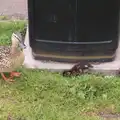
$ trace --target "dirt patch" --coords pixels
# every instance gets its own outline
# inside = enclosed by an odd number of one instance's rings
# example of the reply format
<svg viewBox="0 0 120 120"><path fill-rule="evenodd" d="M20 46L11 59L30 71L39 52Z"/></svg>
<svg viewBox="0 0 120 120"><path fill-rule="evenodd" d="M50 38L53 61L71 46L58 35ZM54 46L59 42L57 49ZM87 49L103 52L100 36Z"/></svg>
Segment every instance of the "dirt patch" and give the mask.
<svg viewBox="0 0 120 120"><path fill-rule="evenodd" d="M93 117L97 117L102 118L105 120L115 120L113 119L117 120L120 119L120 113L116 112L115 110L115 106L113 105L110 106L103 109L101 109L97 111L92 111L81 113L81 115Z"/></svg>

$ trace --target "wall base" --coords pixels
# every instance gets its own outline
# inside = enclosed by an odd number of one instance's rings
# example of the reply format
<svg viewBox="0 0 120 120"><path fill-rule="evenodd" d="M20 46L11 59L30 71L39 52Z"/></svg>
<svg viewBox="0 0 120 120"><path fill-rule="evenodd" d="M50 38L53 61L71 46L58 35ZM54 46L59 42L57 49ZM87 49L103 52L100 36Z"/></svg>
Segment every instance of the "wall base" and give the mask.
<svg viewBox="0 0 120 120"><path fill-rule="evenodd" d="M69 69L75 64L71 63L65 63L57 62L49 61L35 60L32 55L32 51L30 46L29 43L28 28L27 30L25 39L25 43L27 47L24 51L25 57L24 65L26 68L39 69L44 69L56 71L62 71L68 69ZM116 56L114 61L110 62L100 63L102 64L97 65L93 65L94 67L95 68L91 69L91 72L98 72L108 75L115 75L117 70L120 68L120 41L118 47L118 48L116 52Z"/></svg>

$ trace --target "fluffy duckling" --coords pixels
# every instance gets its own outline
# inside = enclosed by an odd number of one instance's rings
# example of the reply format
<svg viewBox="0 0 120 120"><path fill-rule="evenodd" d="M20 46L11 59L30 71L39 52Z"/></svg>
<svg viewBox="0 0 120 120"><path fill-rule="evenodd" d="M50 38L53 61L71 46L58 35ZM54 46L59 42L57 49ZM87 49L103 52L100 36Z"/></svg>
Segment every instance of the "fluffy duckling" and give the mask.
<svg viewBox="0 0 120 120"><path fill-rule="evenodd" d="M83 74L88 72L89 68L93 68L93 67L90 63L85 61L82 61L76 64L69 70L67 70L63 72L63 76L73 76L71 75L75 76Z"/></svg>

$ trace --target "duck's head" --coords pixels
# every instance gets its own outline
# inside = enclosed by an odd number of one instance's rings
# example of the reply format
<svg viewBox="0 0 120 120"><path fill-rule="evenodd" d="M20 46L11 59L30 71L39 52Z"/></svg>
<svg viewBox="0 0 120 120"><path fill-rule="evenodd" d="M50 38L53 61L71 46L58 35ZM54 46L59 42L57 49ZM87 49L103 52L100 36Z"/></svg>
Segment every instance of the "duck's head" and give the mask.
<svg viewBox="0 0 120 120"><path fill-rule="evenodd" d="M18 32L14 32L11 37L12 43L12 47L18 47L18 45L21 49L25 49L26 48L26 44L25 46L24 41L21 34Z"/></svg>

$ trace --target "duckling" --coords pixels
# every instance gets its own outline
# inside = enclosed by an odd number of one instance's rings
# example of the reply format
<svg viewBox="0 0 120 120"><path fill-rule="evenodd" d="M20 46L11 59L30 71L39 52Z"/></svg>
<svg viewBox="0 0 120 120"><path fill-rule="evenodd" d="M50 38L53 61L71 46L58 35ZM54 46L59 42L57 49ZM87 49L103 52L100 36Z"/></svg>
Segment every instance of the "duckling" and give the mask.
<svg viewBox="0 0 120 120"><path fill-rule="evenodd" d="M88 72L89 68L93 68L93 67L90 63L85 61L82 61L76 64L69 70L67 70L63 72L63 76L71 76L71 75L75 76L86 73Z"/></svg>
<svg viewBox="0 0 120 120"><path fill-rule="evenodd" d="M15 80L11 79L15 76L16 77L18 77L22 74L18 72L14 72L14 70L15 70L20 66L23 64L25 57L23 51L23 49L27 48L26 47L22 38L21 34L18 32L14 32L16 33L13 33L11 37L12 43L12 45L10 46L0 46L0 73L3 79L8 82L12 82ZM10 73L10 77L8 78L3 74L7 72Z"/></svg>

